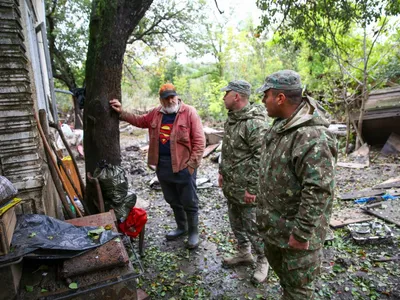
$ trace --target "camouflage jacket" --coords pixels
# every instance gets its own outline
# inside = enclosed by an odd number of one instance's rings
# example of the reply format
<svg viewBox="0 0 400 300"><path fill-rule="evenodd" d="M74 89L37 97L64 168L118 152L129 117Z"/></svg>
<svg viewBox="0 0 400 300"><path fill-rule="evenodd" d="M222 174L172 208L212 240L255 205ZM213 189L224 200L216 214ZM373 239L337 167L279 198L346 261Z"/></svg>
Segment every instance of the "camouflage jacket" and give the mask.
<svg viewBox="0 0 400 300"><path fill-rule="evenodd" d="M267 128L267 116L265 108L258 104L249 104L238 111L230 111L224 127L225 132L222 147L222 160L219 168L219 172L223 177L223 191L226 198L230 201L236 204L245 204L244 199L245 189L249 193L255 195L258 193L258 174L262 140Z"/></svg>
<svg viewBox="0 0 400 300"><path fill-rule="evenodd" d="M337 156L336 139L328 130L329 123L324 115L325 111L311 98L306 98L289 119L276 119L263 141L259 180L260 190L258 197L257 216L257 222L260 231L265 234L270 243L283 248L287 248L290 234L297 240L301 242L310 241L309 250L315 250L323 246L332 209L335 185L335 164Z"/></svg>

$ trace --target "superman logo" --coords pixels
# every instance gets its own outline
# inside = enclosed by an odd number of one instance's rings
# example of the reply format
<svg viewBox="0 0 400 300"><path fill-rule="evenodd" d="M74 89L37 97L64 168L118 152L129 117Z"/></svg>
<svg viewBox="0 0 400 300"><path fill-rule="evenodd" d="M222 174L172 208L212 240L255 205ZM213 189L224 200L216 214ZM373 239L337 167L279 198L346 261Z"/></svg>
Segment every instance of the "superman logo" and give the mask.
<svg viewBox="0 0 400 300"><path fill-rule="evenodd" d="M160 132L159 137L160 141L162 144L166 144L169 141L171 132L172 130L173 124L162 124L161 129L160 127Z"/></svg>

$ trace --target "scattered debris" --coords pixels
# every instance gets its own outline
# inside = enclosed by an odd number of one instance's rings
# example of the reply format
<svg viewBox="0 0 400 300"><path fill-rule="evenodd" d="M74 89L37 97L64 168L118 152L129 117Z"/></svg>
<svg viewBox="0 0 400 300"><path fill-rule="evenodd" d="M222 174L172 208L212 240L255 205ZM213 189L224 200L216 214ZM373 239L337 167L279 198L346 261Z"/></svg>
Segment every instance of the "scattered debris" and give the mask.
<svg viewBox="0 0 400 300"><path fill-rule="evenodd" d="M204 152L203 157L204 158L208 156L217 149L220 144L220 143L216 144L213 144L206 147Z"/></svg>
<svg viewBox="0 0 400 300"><path fill-rule="evenodd" d="M369 164L353 163L338 162L337 165L338 167L349 168L353 168L358 169L365 168L369 166Z"/></svg>
<svg viewBox="0 0 400 300"><path fill-rule="evenodd" d="M334 228L339 228L350 224L363 222L370 221L374 219L375 218L369 215L359 208L346 208L348 209L334 210L333 212L330 221L330 226Z"/></svg>
<svg viewBox="0 0 400 300"><path fill-rule="evenodd" d="M398 176L385 181L381 183L374 186L373 185L373 189L383 189L396 188L400 188L400 176Z"/></svg>
<svg viewBox="0 0 400 300"><path fill-rule="evenodd" d="M224 130L219 130L205 126L203 128L206 138L206 144L209 145L219 144L222 140L224 134Z"/></svg>
<svg viewBox="0 0 400 300"><path fill-rule="evenodd" d="M357 150L352 153L347 157L348 161L349 162L339 162L338 161L337 166L341 167L350 168L364 168L369 167L370 163L369 158L369 154L370 150L369 149L369 145L365 143Z"/></svg>
<svg viewBox="0 0 400 300"><path fill-rule="evenodd" d="M397 225L399 228L400 226L400 200L390 200L392 201L387 201L379 203L372 204L361 208L363 210L368 213L373 215L381 219Z"/></svg>
<svg viewBox="0 0 400 300"><path fill-rule="evenodd" d="M394 236L390 228L385 224L381 222L377 221L373 221L373 222L353 224L349 224L348 227L352 236L355 241L360 244L371 244L384 243L391 242Z"/></svg>
<svg viewBox="0 0 400 300"><path fill-rule="evenodd" d="M399 198L393 196L389 194L386 194L381 196L366 197L360 198L354 201L354 203L358 204L371 203L376 203L389 200L395 200Z"/></svg>
<svg viewBox="0 0 400 300"><path fill-rule="evenodd" d="M396 134L397 133L392 133L389 137L387 141L381 151L381 155L382 154L386 156L391 155L396 155L400 154L400 135Z"/></svg>
<svg viewBox="0 0 400 300"><path fill-rule="evenodd" d="M346 124L330 124L328 130L333 133L337 135L346 136L347 132L347 128Z"/></svg>
<svg viewBox="0 0 400 300"><path fill-rule="evenodd" d="M382 257L374 259L372 260L375 262L386 262L400 260L400 256L395 256L391 257Z"/></svg>
<svg viewBox="0 0 400 300"><path fill-rule="evenodd" d="M73 282L69 284L69 288L72 289L77 289L78 287L77 283L75 282Z"/></svg>
<svg viewBox="0 0 400 300"><path fill-rule="evenodd" d="M128 151L139 151L140 149L140 147L136 145L131 145L133 146L126 147L125 150Z"/></svg>

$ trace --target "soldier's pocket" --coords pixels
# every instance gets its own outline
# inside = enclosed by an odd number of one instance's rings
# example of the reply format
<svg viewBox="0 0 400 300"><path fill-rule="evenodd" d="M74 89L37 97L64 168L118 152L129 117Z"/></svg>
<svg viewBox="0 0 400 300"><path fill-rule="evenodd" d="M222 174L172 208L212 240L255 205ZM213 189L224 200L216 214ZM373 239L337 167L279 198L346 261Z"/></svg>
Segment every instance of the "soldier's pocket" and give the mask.
<svg viewBox="0 0 400 300"><path fill-rule="evenodd" d="M311 251L303 251L287 249L284 256L283 261L286 266L288 273L288 279L289 283L293 286L306 285L313 281L318 275L320 271L320 266L322 253L322 249Z"/></svg>

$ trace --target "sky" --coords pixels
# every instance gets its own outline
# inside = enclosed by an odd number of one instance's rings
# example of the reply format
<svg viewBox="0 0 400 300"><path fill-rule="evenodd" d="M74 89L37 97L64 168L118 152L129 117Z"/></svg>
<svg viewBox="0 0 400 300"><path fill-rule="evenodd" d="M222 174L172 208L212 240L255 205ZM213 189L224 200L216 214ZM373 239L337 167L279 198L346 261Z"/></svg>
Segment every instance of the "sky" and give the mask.
<svg viewBox="0 0 400 300"><path fill-rule="evenodd" d="M259 23L259 18L262 12L257 8L256 4L256 0L217 0L218 6L220 10L227 14L230 9L233 9L234 13L232 17L232 21L237 23L244 20L249 16L252 16L255 23L257 26ZM210 6L215 8L215 11L218 12L215 5L215 0L207 0Z"/></svg>
<svg viewBox="0 0 400 300"><path fill-rule="evenodd" d="M224 14L220 14L217 8L214 0L206 0L207 4L212 14L211 19L216 17L216 20L224 18L228 18L229 20L227 25L231 27L237 28L240 23L246 21L250 16L253 20L253 24L256 26L260 24L261 11L256 7L256 0L217 0L219 10ZM187 49L185 45L181 43L177 43L172 47L166 47L167 54L171 56L177 55L177 60L181 63L185 64L193 59L187 56ZM215 62L215 58L211 54L195 60L199 62L208 63ZM151 64L157 62L159 58L157 55L150 55L144 64Z"/></svg>
<svg viewBox="0 0 400 300"><path fill-rule="evenodd" d="M256 4L256 0L217 0L219 10L223 12L223 14L220 14L217 8L214 0L207 0L207 3L216 18L229 16L230 15L228 23L228 26L237 27L239 23L244 21L248 19L249 17L253 18L254 25L259 25L260 21L261 11L257 8ZM171 54L175 51L179 53L177 58L180 63L186 63L191 59L186 56L185 46L182 44L171 50ZM215 58L211 55L206 55L202 58L197 58L197 61L206 63L215 62Z"/></svg>

